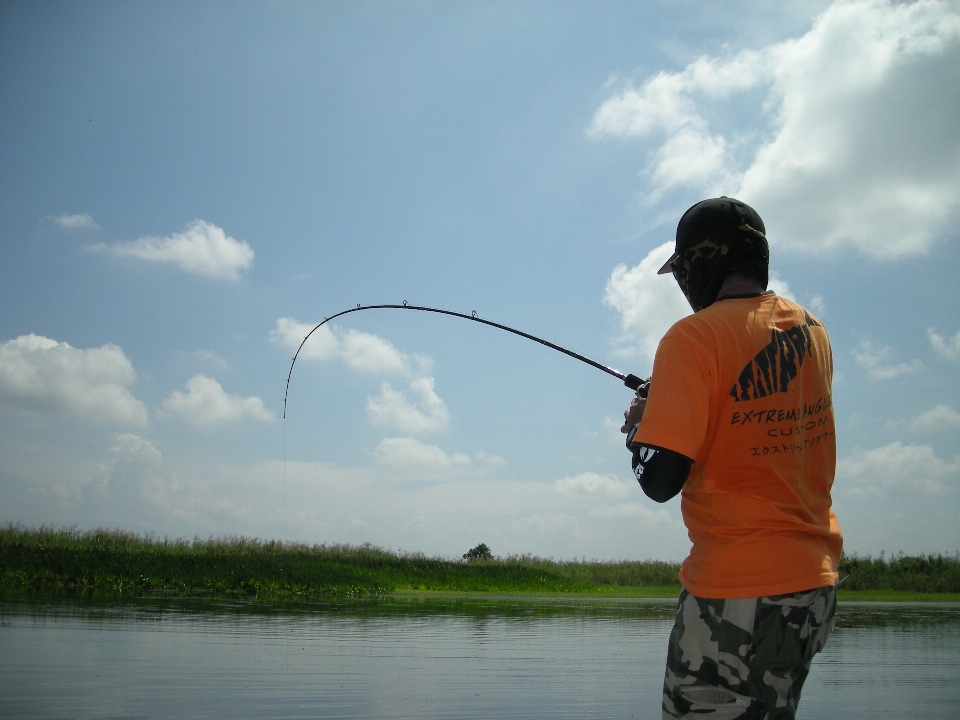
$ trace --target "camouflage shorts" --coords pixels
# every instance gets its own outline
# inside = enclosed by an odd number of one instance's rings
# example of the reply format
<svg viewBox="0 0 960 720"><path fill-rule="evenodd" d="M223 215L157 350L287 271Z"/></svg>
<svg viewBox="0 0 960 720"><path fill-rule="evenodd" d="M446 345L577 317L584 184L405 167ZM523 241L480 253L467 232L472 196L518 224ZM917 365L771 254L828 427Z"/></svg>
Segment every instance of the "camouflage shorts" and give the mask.
<svg viewBox="0 0 960 720"><path fill-rule="evenodd" d="M684 589L681 593L675 624L670 636L663 694L663 718L708 718L719 720L793 720L813 656L822 649L835 624L836 592L834 587L824 587L804 592L777 596L728 600L696 598Z"/></svg>

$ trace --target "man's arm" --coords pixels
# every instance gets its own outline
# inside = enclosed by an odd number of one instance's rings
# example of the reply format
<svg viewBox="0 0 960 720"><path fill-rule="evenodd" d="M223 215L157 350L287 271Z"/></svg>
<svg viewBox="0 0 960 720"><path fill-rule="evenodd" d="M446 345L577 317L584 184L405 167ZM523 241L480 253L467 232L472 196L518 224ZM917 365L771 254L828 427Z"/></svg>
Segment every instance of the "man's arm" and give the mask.
<svg viewBox="0 0 960 720"><path fill-rule="evenodd" d="M633 472L645 494L651 499L660 503L666 502L679 494L688 477L693 460L668 449L648 446L632 442L638 426L634 426L628 434L627 446L633 453L632 464Z"/></svg>
<svg viewBox="0 0 960 720"><path fill-rule="evenodd" d="M627 434L626 445L633 454L632 465L634 474L645 494L656 502L663 503L676 496L681 490L689 474L693 461L685 456L668 449L642 445L633 441L643 415L646 403L646 398L636 397L624 415L625 421L621 431Z"/></svg>

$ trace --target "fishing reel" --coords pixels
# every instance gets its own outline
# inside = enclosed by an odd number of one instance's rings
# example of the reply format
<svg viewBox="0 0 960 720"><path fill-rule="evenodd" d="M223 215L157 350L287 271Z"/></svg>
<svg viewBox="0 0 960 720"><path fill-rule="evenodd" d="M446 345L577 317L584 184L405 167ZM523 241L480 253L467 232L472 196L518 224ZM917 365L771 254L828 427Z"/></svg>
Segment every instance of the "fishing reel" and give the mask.
<svg viewBox="0 0 960 720"><path fill-rule="evenodd" d="M636 392L637 397L646 398L648 394L650 383L650 379L644 380L632 374L628 374L623 380L625 386Z"/></svg>

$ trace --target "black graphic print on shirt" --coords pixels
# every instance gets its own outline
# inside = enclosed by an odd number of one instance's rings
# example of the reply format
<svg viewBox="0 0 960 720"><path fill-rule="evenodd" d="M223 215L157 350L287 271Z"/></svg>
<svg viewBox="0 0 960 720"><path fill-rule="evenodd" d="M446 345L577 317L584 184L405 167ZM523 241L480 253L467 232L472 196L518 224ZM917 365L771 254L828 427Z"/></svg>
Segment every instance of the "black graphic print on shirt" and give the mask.
<svg viewBox="0 0 960 720"><path fill-rule="evenodd" d="M738 402L761 398L778 393L787 391L789 382L796 378L805 359L809 354L811 343L810 327L821 327L820 323L805 313L805 323L785 330L773 329L771 341L743 369L729 394Z"/></svg>

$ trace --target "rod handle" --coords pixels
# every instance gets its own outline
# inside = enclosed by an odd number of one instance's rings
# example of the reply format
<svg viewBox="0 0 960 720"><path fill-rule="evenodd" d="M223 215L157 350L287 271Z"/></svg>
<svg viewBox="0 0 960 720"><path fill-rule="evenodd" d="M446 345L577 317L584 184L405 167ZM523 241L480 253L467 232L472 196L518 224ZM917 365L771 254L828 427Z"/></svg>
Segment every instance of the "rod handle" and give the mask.
<svg viewBox="0 0 960 720"><path fill-rule="evenodd" d="M632 374L628 374L624 379L624 385L630 389L636 391L639 397L647 397L647 393L649 388L649 380L646 381Z"/></svg>

